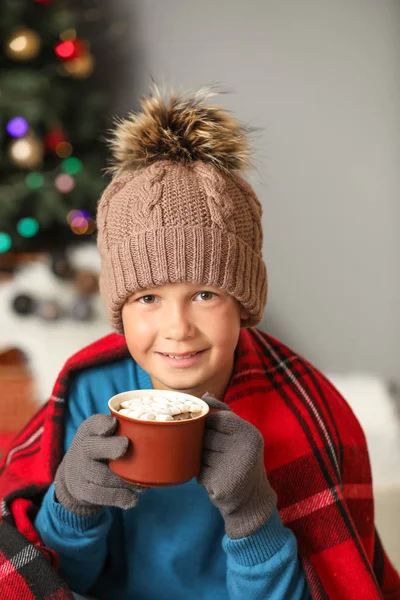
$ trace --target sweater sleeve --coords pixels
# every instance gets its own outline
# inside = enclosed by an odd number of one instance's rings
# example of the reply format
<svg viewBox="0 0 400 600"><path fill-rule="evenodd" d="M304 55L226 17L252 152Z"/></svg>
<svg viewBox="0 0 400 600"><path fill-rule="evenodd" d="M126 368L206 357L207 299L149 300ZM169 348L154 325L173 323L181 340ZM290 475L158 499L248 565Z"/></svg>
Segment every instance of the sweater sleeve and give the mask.
<svg viewBox="0 0 400 600"><path fill-rule="evenodd" d="M107 536L111 523L111 513L106 509L99 515L91 517L84 517L76 515L68 511L60 504L56 500L54 496L54 485L52 485L47 492L41 507L36 518L35 525L45 544L57 552L60 560L60 574L73 590L82 593L88 592L98 577L103 567L107 551Z"/></svg>
<svg viewBox="0 0 400 600"><path fill-rule="evenodd" d="M282 522L276 509L266 524L249 537L238 539L231 539L225 535L223 539L223 547L227 555L227 583L230 600L240 600L244 598L251 598L257 600L307 600L311 598L305 578L298 556L296 539L291 530L285 527Z"/></svg>
<svg viewBox="0 0 400 600"><path fill-rule="evenodd" d="M79 516L65 509L54 497L54 483L48 490L35 520L35 525L44 543L58 553L60 562L60 574L74 591L84 593L90 590L103 568L107 553L107 538L111 525L112 517L109 508L104 508L101 514L91 517L85 517ZM68 449L79 425L92 414L97 411L93 403L94 392L85 378L78 376L71 384L65 415L65 425L64 452Z"/></svg>

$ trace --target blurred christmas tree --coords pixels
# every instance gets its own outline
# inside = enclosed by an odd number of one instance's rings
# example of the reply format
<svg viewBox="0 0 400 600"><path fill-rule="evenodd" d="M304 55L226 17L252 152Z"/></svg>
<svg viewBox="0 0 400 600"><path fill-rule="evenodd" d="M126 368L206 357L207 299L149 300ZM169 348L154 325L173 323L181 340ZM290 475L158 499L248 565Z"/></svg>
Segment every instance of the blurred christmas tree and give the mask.
<svg viewBox="0 0 400 600"><path fill-rule="evenodd" d="M93 219L97 200L107 182L102 171L105 163L104 148L101 138L107 124L108 94L100 88L94 76L95 61L85 34L85 10L74 10L69 1L53 0L0 0L0 36L3 41L0 51L0 252L48 250L62 247L74 240L90 237L94 234L95 224Z"/></svg>

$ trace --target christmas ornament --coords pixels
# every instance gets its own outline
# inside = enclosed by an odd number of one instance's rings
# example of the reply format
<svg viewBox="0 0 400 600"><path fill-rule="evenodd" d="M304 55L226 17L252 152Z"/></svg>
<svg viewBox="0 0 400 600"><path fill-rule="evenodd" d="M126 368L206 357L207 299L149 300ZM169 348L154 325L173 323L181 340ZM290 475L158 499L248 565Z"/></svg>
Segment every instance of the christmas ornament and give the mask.
<svg viewBox="0 0 400 600"><path fill-rule="evenodd" d="M12 303L12 307L15 313L21 316L27 316L33 314L36 308L36 303L33 297L28 294L19 294L13 298Z"/></svg>
<svg viewBox="0 0 400 600"><path fill-rule="evenodd" d="M68 75L77 78L84 78L88 77L93 73L95 65L94 57L89 53L70 60L69 60L64 63L64 69Z"/></svg>
<svg viewBox="0 0 400 600"><path fill-rule="evenodd" d="M7 55L14 60L19 61L28 61L33 59L40 53L41 41L40 36L34 31L26 27L15 32L7 41L5 50Z"/></svg>
<svg viewBox="0 0 400 600"><path fill-rule="evenodd" d="M98 277L94 272L86 270L81 270L77 272L74 281L74 285L81 295L89 296L97 293L98 289Z"/></svg>
<svg viewBox="0 0 400 600"><path fill-rule="evenodd" d="M20 117L15 117L9 121L6 127L8 134L12 136L17 138L22 136L27 133L29 127L27 122L24 118Z"/></svg>
<svg viewBox="0 0 400 600"><path fill-rule="evenodd" d="M61 308L57 301L48 299L49 300L42 300L38 302L36 310L36 314L41 318L46 321L53 321L57 320L61 317L62 313Z"/></svg>
<svg viewBox="0 0 400 600"><path fill-rule="evenodd" d="M12 142L9 147L9 156L14 165L20 168L35 168L41 165L43 157L43 145L40 139L32 134L17 139Z"/></svg>
<svg viewBox="0 0 400 600"><path fill-rule="evenodd" d="M79 321L86 321L90 320L93 316L93 307L91 301L87 298L77 298L72 306L71 313L72 318Z"/></svg>

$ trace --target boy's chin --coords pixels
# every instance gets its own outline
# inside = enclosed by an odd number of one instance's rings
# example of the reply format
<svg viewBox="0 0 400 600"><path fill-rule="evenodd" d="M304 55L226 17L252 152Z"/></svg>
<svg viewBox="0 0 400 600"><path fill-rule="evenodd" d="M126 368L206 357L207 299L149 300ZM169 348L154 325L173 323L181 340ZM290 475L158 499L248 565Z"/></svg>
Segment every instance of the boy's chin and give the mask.
<svg viewBox="0 0 400 600"><path fill-rule="evenodd" d="M202 387L202 382L192 377L188 377L176 376L172 377L164 376L157 377L156 373L152 378L153 386L157 388L190 393L190 391Z"/></svg>

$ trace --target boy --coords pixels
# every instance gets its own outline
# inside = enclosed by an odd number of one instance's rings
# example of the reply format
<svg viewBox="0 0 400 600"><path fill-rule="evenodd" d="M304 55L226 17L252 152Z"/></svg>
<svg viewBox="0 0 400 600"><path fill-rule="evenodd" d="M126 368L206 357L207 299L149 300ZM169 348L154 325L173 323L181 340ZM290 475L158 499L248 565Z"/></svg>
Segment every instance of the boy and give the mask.
<svg viewBox="0 0 400 600"><path fill-rule="evenodd" d="M118 124L112 142L114 154L113 177L98 206L98 244L102 262L100 287L112 325L123 336L111 335L71 358L61 374L50 403L16 441L4 461L2 481L4 527L10 540L13 525L44 552L57 553L60 575L75 592L106 600L137 598L177 599L195 598L295 600L313 598L357 599L400 598L400 579L387 558L374 531L372 487L365 438L349 407L327 380L308 363L273 338L255 329L263 314L267 291L266 269L262 257L261 206L251 187L238 174L249 165L246 131L228 112L206 103L207 95L162 97L156 88L152 97L142 101L143 111ZM120 391L149 388L186 391L221 410L207 417L201 470L198 478L176 487L147 490L124 482L109 469L107 461L125 454L128 440L115 434L116 422L107 412L107 399ZM13 547L2 552L14 566L29 552L45 571L44 561L16 536ZM45 572L49 583L39 597L71 598L71 593L58 575ZM28 560L24 563L27 572L13 578L34 594Z"/></svg>

